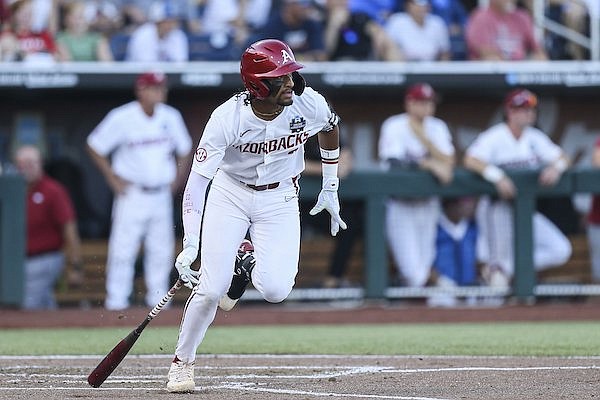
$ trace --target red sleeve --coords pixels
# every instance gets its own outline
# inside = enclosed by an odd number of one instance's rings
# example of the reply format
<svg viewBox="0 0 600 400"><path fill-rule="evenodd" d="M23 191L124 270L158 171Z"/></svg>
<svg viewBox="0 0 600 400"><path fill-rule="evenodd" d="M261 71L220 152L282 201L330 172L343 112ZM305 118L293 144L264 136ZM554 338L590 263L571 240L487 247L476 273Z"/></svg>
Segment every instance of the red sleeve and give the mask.
<svg viewBox="0 0 600 400"><path fill-rule="evenodd" d="M47 48L50 53L55 53L57 49L57 47L53 37L48 31L44 31L40 33L40 35L43 40L44 41Z"/></svg>

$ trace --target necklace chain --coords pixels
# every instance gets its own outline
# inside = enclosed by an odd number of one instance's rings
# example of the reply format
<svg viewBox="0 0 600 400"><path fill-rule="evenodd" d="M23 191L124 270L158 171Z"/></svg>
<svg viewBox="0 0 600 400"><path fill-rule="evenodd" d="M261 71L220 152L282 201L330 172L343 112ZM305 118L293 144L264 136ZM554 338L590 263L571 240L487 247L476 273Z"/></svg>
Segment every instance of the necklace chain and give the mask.
<svg viewBox="0 0 600 400"><path fill-rule="evenodd" d="M260 116L265 117L271 117L279 115L283 110L283 107L281 107L276 111L272 113L265 113L258 111L254 105L252 105L252 108L254 112Z"/></svg>

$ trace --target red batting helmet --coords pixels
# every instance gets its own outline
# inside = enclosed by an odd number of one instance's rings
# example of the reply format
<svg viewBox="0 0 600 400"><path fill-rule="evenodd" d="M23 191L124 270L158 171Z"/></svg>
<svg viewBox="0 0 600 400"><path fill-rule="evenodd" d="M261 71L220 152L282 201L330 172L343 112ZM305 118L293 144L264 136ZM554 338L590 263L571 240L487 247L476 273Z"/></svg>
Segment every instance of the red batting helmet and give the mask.
<svg viewBox="0 0 600 400"><path fill-rule="evenodd" d="M260 99L263 99L269 96L271 89L263 80L283 76L296 71L304 67L304 66L296 61L293 53L289 46L283 42L275 39L266 39L255 42L246 49L242 55L241 59L240 70L242 79L247 90L253 95Z"/></svg>

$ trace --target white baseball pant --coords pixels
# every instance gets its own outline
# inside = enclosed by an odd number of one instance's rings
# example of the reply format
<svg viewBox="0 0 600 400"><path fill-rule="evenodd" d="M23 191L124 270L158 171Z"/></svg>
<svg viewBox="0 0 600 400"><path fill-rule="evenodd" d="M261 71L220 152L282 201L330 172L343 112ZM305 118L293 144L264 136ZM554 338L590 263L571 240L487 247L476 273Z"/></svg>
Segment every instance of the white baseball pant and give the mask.
<svg viewBox="0 0 600 400"><path fill-rule="evenodd" d="M507 201L491 201L486 198L480 201L478 213L478 222L482 227L479 234L484 234L487 245L488 258L486 261L491 265L499 266L511 278L514 274L514 237L513 206ZM563 264L570 258L572 251L571 245L567 237L547 218L539 212L535 212L533 216L533 258L535 270L539 271Z"/></svg>
<svg viewBox="0 0 600 400"><path fill-rule="evenodd" d="M174 237L172 196L169 186L165 186L162 190L154 192L146 192L134 185L130 185L125 194L116 197L113 205L112 226L109 241L106 287L107 293L105 304L106 308L116 310L125 308L129 306L129 297L132 293L136 258L143 242L144 251L144 279L146 287L145 303L149 306L154 306L159 302L169 289L169 278L174 262Z"/></svg>
<svg viewBox="0 0 600 400"><path fill-rule="evenodd" d="M200 258L201 257L200 282L193 290L186 304L175 354L181 361L190 362L195 361L196 351L215 316L219 300L228 290L232 279L236 253L248 229L255 249L256 264L252 272L252 284L261 294L266 301L275 303L283 301L292 290L298 270L300 243L300 227L297 182L283 182L275 189L256 191L219 170L214 179L206 200L202 226Z"/></svg>
<svg viewBox="0 0 600 400"><path fill-rule="evenodd" d="M386 230L389 247L395 264L406 285L412 287L421 287L425 285L429 277L435 256L435 244L437 227L440 211L440 204L437 198L409 200L402 200L394 199L386 202Z"/></svg>

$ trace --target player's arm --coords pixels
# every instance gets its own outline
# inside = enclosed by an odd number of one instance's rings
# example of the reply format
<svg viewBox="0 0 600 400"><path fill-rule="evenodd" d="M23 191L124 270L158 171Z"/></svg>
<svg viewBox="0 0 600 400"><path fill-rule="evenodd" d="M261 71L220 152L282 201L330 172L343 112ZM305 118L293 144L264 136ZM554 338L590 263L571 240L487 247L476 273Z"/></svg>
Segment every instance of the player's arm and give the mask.
<svg viewBox="0 0 600 400"><path fill-rule="evenodd" d="M464 167L477 173L490 183L494 184L500 196L505 199L512 199L516 194L516 188L511 180L502 169L494 165L467 154L464 159Z"/></svg>
<svg viewBox="0 0 600 400"><path fill-rule="evenodd" d="M65 252L67 260L67 280L70 285L77 286L83 284L83 270L81 248L81 241L78 233L76 221L73 219L64 224L63 229L63 235L65 246Z"/></svg>
<svg viewBox="0 0 600 400"><path fill-rule="evenodd" d="M321 155L322 189L318 197L316 205L310 210L309 214L314 215L325 209L331 214L331 220L330 231L333 236L337 235L339 228L346 229L348 225L340 218L340 209L338 195L339 182L338 173L338 164L340 155L339 140L339 129L336 123L330 130L318 132L318 138Z"/></svg>
<svg viewBox="0 0 600 400"><path fill-rule="evenodd" d="M557 183L564 172L570 165L570 160L568 156L563 152L556 160L545 167L540 173L539 179L539 183L544 186L551 186Z"/></svg>
<svg viewBox="0 0 600 400"><path fill-rule="evenodd" d="M118 176L114 172L109 161L108 157L103 156L96 151L88 144L86 147L87 151L95 165L96 165L104 177L107 183L111 189L116 194L120 194L124 192L129 183Z"/></svg>
<svg viewBox="0 0 600 400"><path fill-rule="evenodd" d="M198 283L199 272L191 269L191 265L197 257L199 249L200 233L200 229L207 189L210 180L202 175L193 171L189 175L183 195L182 208L182 218L184 231L183 248L181 252L177 257L175 264L181 279L187 287L191 288Z"/></svg>

